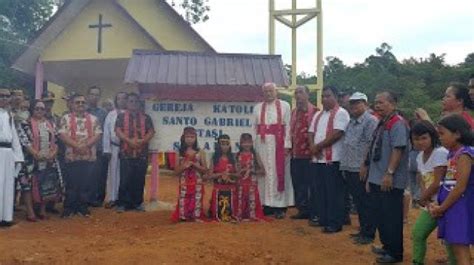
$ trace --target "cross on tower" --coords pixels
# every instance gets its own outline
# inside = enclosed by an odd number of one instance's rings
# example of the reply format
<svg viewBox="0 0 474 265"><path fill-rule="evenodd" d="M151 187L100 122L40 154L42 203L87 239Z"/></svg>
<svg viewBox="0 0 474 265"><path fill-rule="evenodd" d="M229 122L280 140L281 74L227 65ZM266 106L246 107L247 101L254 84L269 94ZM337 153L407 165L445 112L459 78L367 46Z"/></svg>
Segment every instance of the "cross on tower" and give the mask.
<svg viewBox="0 0 474 265"><path fill-rule="evenodd" d="M112 24L103 24L103 15L101 14L99 14L99 20L98 24L93 25L89 25L89 28L93 29L97 28L98 30L98 41L97 52L100 53L102 52L102 29L112 27Z"/></svg>

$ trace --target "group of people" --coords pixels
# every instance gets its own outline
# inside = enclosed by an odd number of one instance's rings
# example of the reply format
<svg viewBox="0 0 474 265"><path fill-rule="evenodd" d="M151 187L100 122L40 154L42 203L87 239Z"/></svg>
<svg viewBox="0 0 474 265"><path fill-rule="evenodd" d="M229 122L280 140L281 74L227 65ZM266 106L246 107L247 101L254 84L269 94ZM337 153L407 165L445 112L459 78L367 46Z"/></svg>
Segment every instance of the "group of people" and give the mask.
<svg viewBox="0 0 474 265"><path fill-rule="evenodd" d="M53 92L48 92L40 99L28 101L21 90L0 89L0 149L2 168L0 172L0 227L8 227L13 225L13 214L18 195L26 211L26 221L33 222L47 219L47 213L60 214L55 207L57 203L63 202L62 218L67 218L75 215L90 216L89 207L99 207L103 205L108 208L116 207L118 212L130 210L143 211L143 193L148 162L148 144L154 134L154 128L150 117L144 113L139 96L135 93L117 93L115 101L115 109L107 111L98 106L102 90L95 86L89 88L86 95L72 93L64 98L67 102L68 110L61 118L52 113L55 98Z"/></svg>
<svg viewBox="0 0 474 265"><path fill-rule="evenodd" d="M309 90L304 86L297 87L295 93L296 107L292 112L288 103L278 99L275 85L270 83L263 86L264 102L257 104L254 111L255 139L247 134L241 136L239 152L234 156L230 150L230 139L226 134L219 137L214 155L208 168L203 152L199 149L194 128L186 128L181 137L180 163L175 171L180 178L177 208L173 215L175 221L200 221L210 218L217 221L266 220L257 216L273 216L277 219L284 218L288 207L295 205L298 211L291 219L308 219L309 225L322 228L322 232L330 234L340 232L345 224L350 224L351 198L358 214L359 230L351 235L356 245L373 244L377 230L383 247L372 247L378 264L403 262L403 232L406 215L408 191L415 195L415 204L422 208L412 232L413 246L413 264L424 264L427 248L426 239L438 227L438 235L447 247L447 255L450 264L470 264L469 246L474 244L474 179L471 175L474 138L472 131L474 123L467 110L473 106L467 86L457 83L450 84L443 99L442 119L435 125L423 109L417 109L412 120L398 110L398 98L392 91L377 92L372 109L366 95L358 91L347 97L345 102L340 100L337 89L329 86L322 90L322 111L318 109L309 102ZM204 184L205 180L214 180L209 211L207 215L203 208ZM419 184L408 189L410 163L415 165L415 182ZM248 154L251 158L252 170L242 165L242 154ZM415 152L414 161L409 161L411 151ZM240 205L253 205L252 211ZM247 185L253 188L244 190Z"/></svg>
<svg viewBox="0 0 474 265"><path fill-rule="evenodd" d="M353 203L358 214L359 230L351 236L357 245L372 244L377 231L383 247L373 247L377 263L395 263L403 261L403 234L408 182L413 182L409 189L421 211L412 231L413 247L413 264L423 264L427 250L426 239L436 228L446 247L450 264L471 264L469 246L474 244L474 182L472 167L474 137L472 132L474 121L466 110L473 108L474 82L472 78L469 88L459 83L450 84L444 95L442 119L434 124L424 109L416 109L413 120L399 112L397 95L389 91L377 92L372 108L366 95L359 91L341 98L336 88L329 85L322 90L322 111L309 102L309 88L299 85L295 91L296 106L292 111L288 102L278 99L275 83L265 83L262 88L264 101L254 107L254 132L241 134L238 153L232 153L230 136L224 134L219 136L209 164L204 151L199 146L195 127L185 127L180 139L179 160L174 172L179 180L177 204L171 218L176 222L213 220L225 222L253 221L285 218L288 207L296 206L297 212L291 219L307 219L310 226L322 228L322 233L339 233L351 220L349 216ZM116 94L115 109L107 112L98 106L101 90L97 87L90 87L86 96L75 94L68 98L69 111L60 119L51 113L53 99L50 92L41 100L34 100L28 108L20 91L0 90L0 217L2 226L12 225L15 197L15 178L27 212L27 220L34 222L45 217L62 198L63 187L65 192L63 217L90 215L89 206L115 207L117 213L130 210L143 211L143 193L148 161L148 144L155 133L151 118L144 113L137 94ZM213 183L209 207L205 210L204 193L206 180ZM414 180L410 180L410 171L414 172Z"/></svg>

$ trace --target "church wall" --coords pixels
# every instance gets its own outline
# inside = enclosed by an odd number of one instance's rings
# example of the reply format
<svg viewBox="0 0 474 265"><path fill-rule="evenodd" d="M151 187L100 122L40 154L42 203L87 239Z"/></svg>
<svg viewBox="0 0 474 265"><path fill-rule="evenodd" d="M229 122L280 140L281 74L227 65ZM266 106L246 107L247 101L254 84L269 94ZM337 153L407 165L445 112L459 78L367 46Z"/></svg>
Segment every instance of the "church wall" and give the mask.
<svg viewBox="0 0 474 265"><path fill-rule="evenodd" d="M131 20L127 18L122 10L111 2L113 0L101 0L99 1L92 1L83 11L50 45L43 53L41 57L42 61L74 60L85 59L131 58L133 49L156 49L158 48L153 41L140 30ZM103 28L102 33L102 52L98 54L98 29L94 28L89 28L89 25L96 25L99 21L99 14L103 14L103 24L110 23L113 27Z"/></svg>

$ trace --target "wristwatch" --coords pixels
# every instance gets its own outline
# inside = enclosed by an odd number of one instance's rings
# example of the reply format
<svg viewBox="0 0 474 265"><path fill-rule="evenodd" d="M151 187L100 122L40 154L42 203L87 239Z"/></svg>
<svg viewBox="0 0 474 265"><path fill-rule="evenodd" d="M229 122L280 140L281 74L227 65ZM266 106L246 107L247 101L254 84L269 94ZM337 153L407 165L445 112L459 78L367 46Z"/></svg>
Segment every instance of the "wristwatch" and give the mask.
<svg viewBox="0 0 474 265"><path fill-rule="evenodd" d="M394 173L394 171L390 169L387 169L386 174L389 175L393 175Z"/></svg>

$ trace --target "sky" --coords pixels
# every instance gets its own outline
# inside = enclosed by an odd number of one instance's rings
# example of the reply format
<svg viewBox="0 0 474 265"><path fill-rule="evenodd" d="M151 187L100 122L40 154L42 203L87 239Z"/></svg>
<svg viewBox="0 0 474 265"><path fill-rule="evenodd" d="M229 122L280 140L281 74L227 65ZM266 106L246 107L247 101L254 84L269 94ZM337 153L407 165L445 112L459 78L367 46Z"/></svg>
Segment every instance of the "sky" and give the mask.
<svg viewBox="0 0 474 265"><path fill-rule="evenodd" d="M363 62L365 58L375 53L375 48L385 41L393 47L392 51L398 59L428 57L431 52L439 55L446 53L446 63L457 64L463 61L467 54L474 52L474 0L452 0L448 1L434 0L322 0L323 10L324 57L335 56L339 58L347 65ZM210 7L209 20L193 26L218 52L239 53L268 53L268 0L209 0ZM315 73L316 65L316 20L312 20L298 29L297 55L298 59L297 72ZM291 64L291 29L276 21L276 54L282 54L284 63ZM299 8L315 8L316 0L297 0ZM291 7L291 0L275 0L277 9L287 9Z"/></svg>

